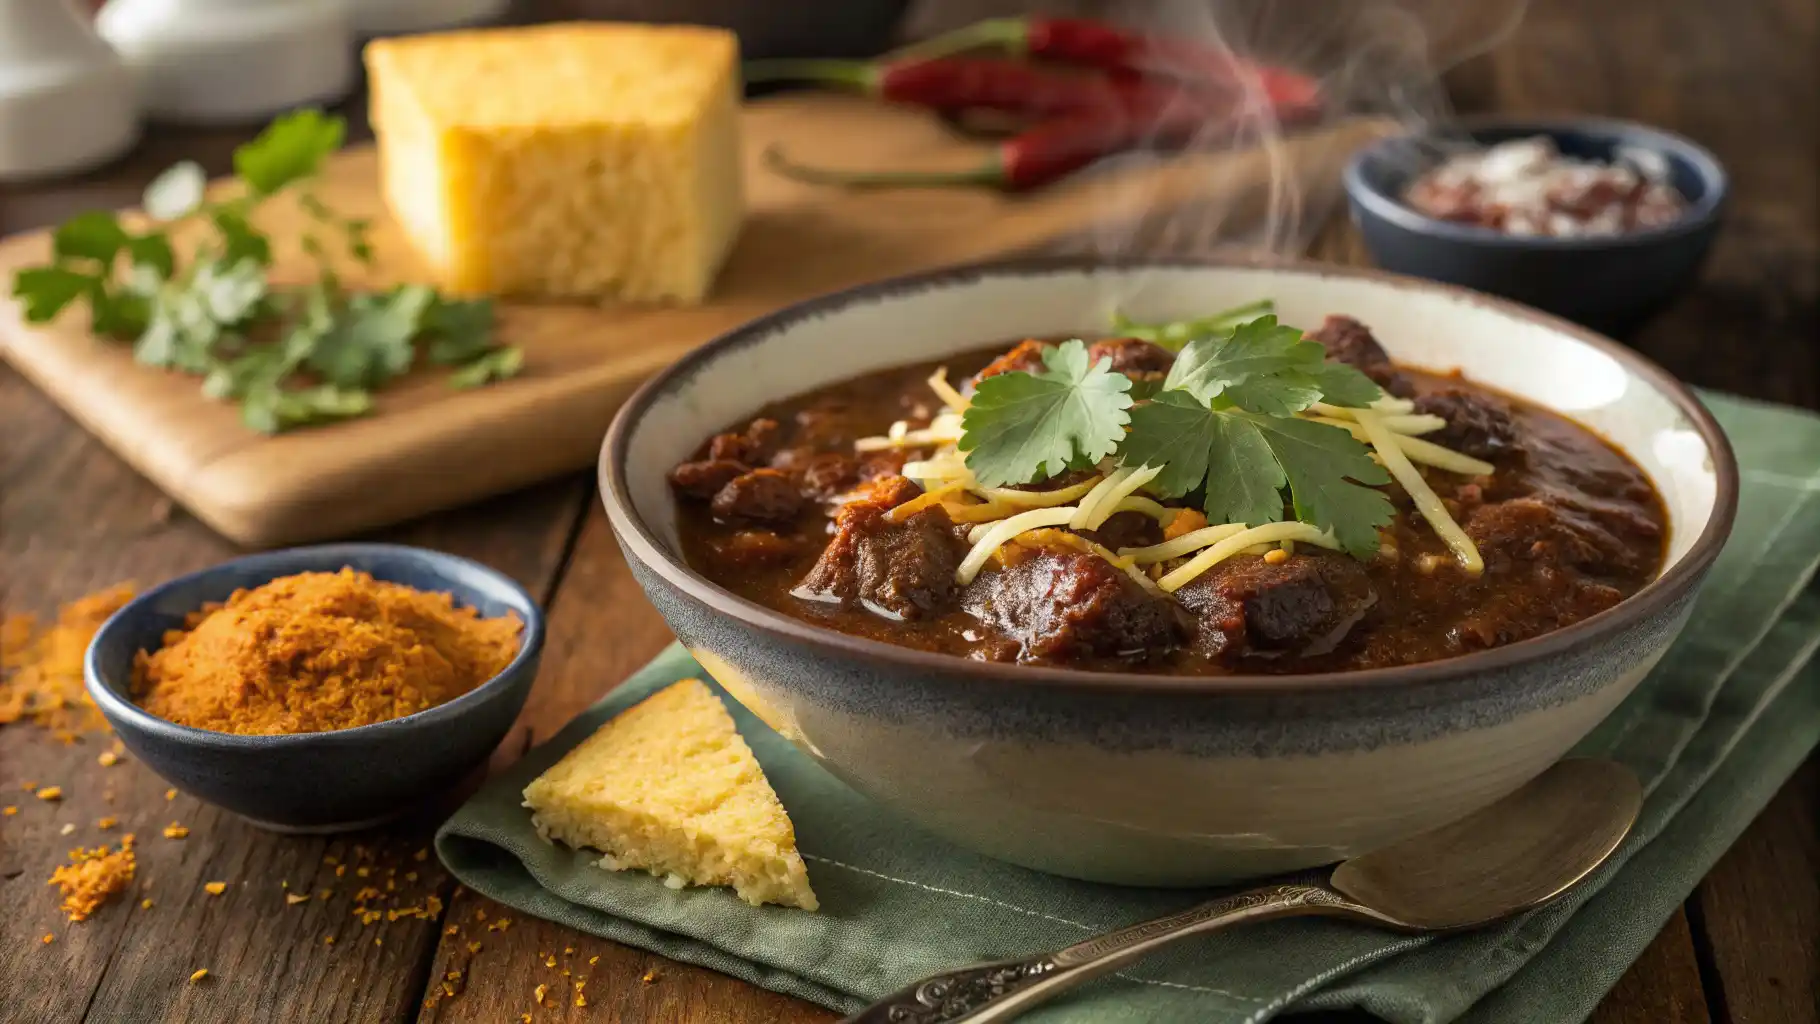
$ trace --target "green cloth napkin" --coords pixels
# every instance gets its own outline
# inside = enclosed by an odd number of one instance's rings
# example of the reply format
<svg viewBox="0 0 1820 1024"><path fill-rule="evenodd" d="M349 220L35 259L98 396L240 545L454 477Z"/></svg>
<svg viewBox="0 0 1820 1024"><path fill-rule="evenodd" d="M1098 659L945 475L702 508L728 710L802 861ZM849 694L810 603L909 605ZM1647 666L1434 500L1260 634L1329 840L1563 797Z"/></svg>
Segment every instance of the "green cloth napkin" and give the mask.
<svg viewBox="0 0 1820 1024"><path fill-rule="evenodd" d="M1807 665L1820 639L1820 596L1806 589L1820 559L1820 420L1796 411L1707 394L1739 453L1744 487L1735 533L1712 573L1686 632L1648 681L1583 743L1579 753L1616 758L1634 768L1650 789L1642 818L1617 855L1565 899L1498 927L1459 936L1408 938L1314 918L1279 922L1188 940L1030 1015L1045 1022L1251 1024L1291 1010L1355 1007L1397 1024L1462 1020L1488 1024L1578 1021L1586 1017L1716 860L1820 740L1820 678ZM1198 901L1194 893L1120 888L1060 879L986 859L934 839L836 781L729 698L726 702L791 815L823 909L818 913L748 906L722 890L672 891L646 874L601 871L591 855L548 844L536 837L519 795L526 784L613 714L678 678L705 675L684 651L671 649L477 794L437 835L438 854L465 885L520 910L847 1012L939 968L1050 949Z"/></svg>

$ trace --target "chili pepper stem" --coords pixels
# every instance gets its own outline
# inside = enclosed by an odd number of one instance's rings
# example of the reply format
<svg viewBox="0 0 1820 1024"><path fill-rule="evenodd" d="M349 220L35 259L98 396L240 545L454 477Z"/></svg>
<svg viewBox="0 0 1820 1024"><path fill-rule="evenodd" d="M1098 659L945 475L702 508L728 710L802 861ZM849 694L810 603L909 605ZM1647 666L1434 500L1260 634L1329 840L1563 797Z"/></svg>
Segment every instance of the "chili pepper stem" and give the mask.
<svg viewBox="0 0 1820 1024"><path fill-rule="evenodd" d="M894 50L884 58L886 62L935 59L978 49L990 48L1002 50L1015 57L1028 57L1028 18L994 18L985 20Z"/></svg>
<svg viewBox="0 0 1820 1024"><path fill-rule="evenodd" d="M1005 181L1006 173L1001 159L993 158L974 168L955 171L874 171L821 168L797 163L786 156L778 145L773 144L764 151L763 160L768 168L788 178L810 184L865 188L896 187L935 187L959 185L1000 185Z"/></svg>
<svg viewBox="0 0 1820 1024"><path fill-rule="evenodd" d="M851 60L776 58L749 61L743 65L742 73L747 84L782 82L809 82L846 87L867 94L877 94L880 89L884 65Z"/></svg>

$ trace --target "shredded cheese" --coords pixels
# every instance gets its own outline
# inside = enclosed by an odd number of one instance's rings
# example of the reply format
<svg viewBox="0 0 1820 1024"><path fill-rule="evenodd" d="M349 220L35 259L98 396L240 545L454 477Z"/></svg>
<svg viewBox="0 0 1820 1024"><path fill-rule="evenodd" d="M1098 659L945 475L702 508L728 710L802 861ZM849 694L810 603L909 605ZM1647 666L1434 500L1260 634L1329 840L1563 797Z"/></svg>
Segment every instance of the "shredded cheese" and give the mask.
<svg viewBox="0 0 1820 1024"><path fill-rule="evenodd" d="M1369 410L1388 415L1408 414L1414 412L1415 404L1413 400L1384 395L1370 405ZM1310 408L1312 412L1336 418L1349 419L1356 410L1352 407L1337 406L1317 401Z"/></svg>
<svg viewBox="0 0 1820 1024"><path fill-rule="evenodd" d="M1411 461L1470 476L1491 474L1496 470L1492 464L1420 438L1395 434L1393 441L1395 447ZM1313 421L1346 429L1358 440L1371 444L1369 437L1360 423L1339 420L1326 417L1311 417ZM1374 454L1375 461L1383 465L1383 458Z"/></svg>
<svg viewBox="0 0 1820 1024"><path fill-rule="evenodd" d="M1065 525L1077 512L1076 506L1066 506L1057 508L1039 508L1023 512L997 522L976 527L968 536L973 546L957 568L955 580L963 586L970 584L1000 546L1025 532L1039 528Z"/></svg>
<svg viewBox="0 0 1820 1024"><path fill-rule="evenodd" d="M1242 530L1211 545L1187 563L1163 576L1159 583L1161 590L1172 593L1226 559L1259 545L1266 546L1288 540L1303 541L1332 549L1339 548L1338 542L1330 535L1306 523L1294 521L1267 524Z"/></svg>
<svg viewBox="0 0 1820 1024"><path fill-rule="evenodd" d="M1128 468L1118 468L1109 473L1086 495L1081 499L1076 509L1074 518L1067 523L1071 529L1081 529L1101 499L1134 471Z"/></svg>
<svg viewBox="0 0 1820 1024"><path fill-rule="evenodd" d="M1434 432L1446 428L1446 420L1438 415L1424 414L1399 414L1380 417L1381 422L1391 431L1400 435L1414 435ZM1356 419L1345 419L1327 416L1313 416L1308 418L1318 422L1351 430L1358 426Z"/></svg>
<svg viewBox="0 0 1820 1024"><path fill-rule="evenodd" d="M905 421L896 421L886 435L861 438L854 442L854 450L860 453L904 448L927 447L954 443L960 441L962 434L961 416L953 413L944 413L935 417L928 427L911 431Z"/></svg>
<svg viewBox="0 0 1820 1024"><path fill-rule="evenodd" d="M1075 502L1091 492L1104 478L1098 476L1070 486L1044 491L1028 491L1009 488L974 488L974 492L995 503L1026 508L1055 506Z"/></svg>
<svg viewBox="0 0 1820 1024"><path fill-rule="evenodd" d="M1466 572L1477 574L1483 571L1483 561L1474 543L1453 519L1438 496L1422 477L1399 444L1398 439L1382 422L1376 413L1360 412L1357 419L1368 440L1379 453L1386 468L1410 496L1415 506L1452 551Z"/></svg>
<svg viewBox="0 0 1820 1024"><path fill-rule="evenodd" d="M1104 490L1093 504L1091 510L1071 521L1070 525L1075 528L1097 529L1120 508L1121 504L1130 497L1140 488L1161 473L1162 467L1146 467L1116 470L1114 475L1122 474L1119 479ZM1082 504L1084 510L1090 499L1083 499Z"/></svg>
<svg viewBox="0 0 1820 1024"><path fill-rule="evenodd" d="M1154 581L1133 563L1131 559L1115 553L1104 546L1073 533L1053 528L1039 528L1017 538L1015 542L1021 544L1033 543L1038 546L1047 543L1056 543L1098 556L1122 571L1148 593L1161 597L1161 592Z"/></svg>
<svg viewBox="0 0 1820 1024"><path fill-rule="evenodd" d="M956 480L969 481L973 475L957 452L944 451L927 460L913 461L906 462L901 472L903 476L918 482Z"/></svg>
<svg viewBox="0 0 1820 1024"><path fill-rule="evenodd" d="M1119 500L1117 504L1108 511L1107 518L1119 512L1130 511L1140 512L1155 519L1166 530L1183 510L1167 507L1151 499L1140 496L1128 496Z"/></svg>
<svg viewBox="0 0 1820 1024"><path fill-rule="evenodd" d="M929 490L894 507L885 513L884 519L894 522L901 522L925 508L941 503L944 499L958 492L961 488L961 484L955 483Z"/></svg>
<svg viewBox="0 0 1820 1024"><path fill-rule="evenodd" d="M946 376L946 367L940 367L927 379L927 383L948 408L958 412L966 410L970 405L970 401L951 385Z"/></svg>
<svg viewBox="0 0 1820 1024"><path fill-rule="evenodd" d="M1224 524L1204 527L1156 545L1145 547L1120 549L1119 555L1131 558L1138 565L1158 563L1184 556L1244 531L1246 527L1242 524Z"/></svg>

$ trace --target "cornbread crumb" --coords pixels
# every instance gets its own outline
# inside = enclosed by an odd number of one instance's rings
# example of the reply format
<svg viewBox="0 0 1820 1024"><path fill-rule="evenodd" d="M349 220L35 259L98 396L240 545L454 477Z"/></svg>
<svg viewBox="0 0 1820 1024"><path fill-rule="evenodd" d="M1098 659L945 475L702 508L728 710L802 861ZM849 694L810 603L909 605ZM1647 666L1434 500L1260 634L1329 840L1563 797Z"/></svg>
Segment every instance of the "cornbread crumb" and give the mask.
<svg viewBox="0 0 1820 1024"><path fill-rule="evenodd" d="M74 833L76 826L72 823L66 823L59 829L59 834L67 836Z"/></svg>
<svg viewBox="0 0 1820 1024"><path fill-rule="evenodd" d="M574 847L602 850L601 866L613 870L642 869L664 879L666 885L727 885L750 904L772 903L814 910L817 905L789 818L719 698L698 679L676 683L614 717L525 789L524 797L540 836Z"/></svg>
<svg viewBox="0 0 1820 1024"><path fill-rule="evenodd" d="M328 945L334 944L336 938L332 935L327 935L323 937L323 944Z"/></svg>
<svg viewBox="0 0 1820 1024"><path fill-rule="evenodd" d="M15 816L18 812L18 807L13 805L8 805L1 809L0 810L0 814L4 814L6 816Z"/></svg>
<svg viewBox="0 0 1820 1024"><path fill-rule="evenodd" d="M50 944L54 942L54 935L50 933L46 933L40 941L44 944Z"/></svg>
<svg viewBox="0 0 1820 1024"><path fill-rule="evenodd" d="M222 895L225 891L227 886L226 882L216 881L205 883L204 890L212 895Z"/></svg>
<svg viewBox="0 0 1820 1024"><path fill-rule="evenodd" d="M744 203L740 153L738 43L724 30L684 25L561 24L375 41L364 51L371 89L370 120L378 137L383 195L396 220L448 288L454 292L697 303L704 297L739 230Z"/></svg>
<svg viewBox="0 0 1820 1024"><path fill-rule="evenodd" d="M538 984L534 991L534 1001L540 1006L544 1005L546 994L549 987L545 984Z"/></svg>
<svg viewBox="0 0 1820 1024"><path fill-rule="evenodd" d="M650 969L641 977L641 981L646 984L654 983L659 977L658 972L654 969Z"/></svg>
<svg viewBox="0 0 1820 1024"><path fill-rule="evenodd" d="M287 893L285 897L287 905L294 906L311 900L308 894Z"/></svg>
<svg viewBox="0 0 1820 1024"><path fill-rule="evenodd" d="M599 955L589 957L588 963L591 965L597 964L599 960Z"/></svg>
<svg viewBox="0 0 1820 1024"><path fill-rule="evenodd" d="M109 816L105 816L98 819L96 825L97 828L104 831L113 829L118 823L116 818Z"/></svg>
<svg viewBox="0 0 1820 1024"><path fill-rule="evenodd" d="M174 840L186 838L189 834L188 828L178 823L174 822L163 829L163 834L165 838Z"/></svg>
<svg viewBox="0 0 1820 1024"><path fill-rule="evenodd" d="M48 883L59 887L62 895L62 908L71 922L80 922L87 919L100 905L127 889L134 876L136 865L130 837L117 849L98 847L91 849L76 848L68 853L71 863L56 868Z"/></svg>
<svg viewBox="0 0 1820 1024"><path fill-rule="evenodd" d="M111 767L118 763L120 759L119 755L111 749L100 753L97 758L98 763L104 767Z"/></svg>
<svg viewBox="0 0 1820 1024"><path fill-rule="evenodd" d="M467 943L467 950L471 955L480 952L483 948L482 943L476 941Z"/></svg>
<svg viewBox="0 0 1820 1024"><path fill-rule="evenodd" d="M165 791L164 798L168 801L173 801L179 792L174 788L170 788Z"/></svg>
<svg viewBox="0 0 1820 1024"><path fill-rule="evenodd" d="M205 968L199 969L190 975L189 982L193 984L198 983L209 975L209 970Z"/></svg>
<svg viewBox="0 0 1820 1024"><path fill-rule="evenodd" d="M420 848L413 856L414 860L421 863L427 859L429 852L427 848Z"/></svg>
<svg viewBox="0 0 1820 1024"><path fill-rule="evenodd" d="M63 793L60 786L48 786L40 789L36 792L36 796L41 800L48 801L57 801L62 799Z"/></svg>
<svg viewBox="0 0 1820 1024"><path fill-rule="evenodd" d="M150 910L154 905L154 901L148 897L142 900L140 905L142 910Z"/></svg>

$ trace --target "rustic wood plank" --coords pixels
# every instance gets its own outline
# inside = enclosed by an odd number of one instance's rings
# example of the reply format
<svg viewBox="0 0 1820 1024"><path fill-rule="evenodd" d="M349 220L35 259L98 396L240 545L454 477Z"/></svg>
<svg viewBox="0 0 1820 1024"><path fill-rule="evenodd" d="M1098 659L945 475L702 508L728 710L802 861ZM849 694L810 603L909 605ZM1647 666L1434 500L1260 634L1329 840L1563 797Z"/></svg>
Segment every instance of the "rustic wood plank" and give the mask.
<svg viewBox="0 0 1820 1024"><path fill-rule="evenodd" d="M1743 1024L1813 1024L1820 1019L1820 960L1814 947L1820 936L1820 758L1810 759L1702 882L1691 903L1704 933L1702 945L1717 991L1712 994L1728 1020Z"/></svg>
<svg viewBox="0 0 1820 1024"><path fill-rule="evenodd" d="M408 919L363 926L350 915L360 884L384 886L386 867L395 867L401 907L437 893L446 901L450 884L434 863L411 859L448 808L431 808L416 820L362 836L299 840L267 834L185 796L166 802L164 782L131 761L106 769L95 760L109 742L99 734L67 747L25 725L0 731L0 801L20 804L20 814L0 820L0 874L8 913L0 916L0 940L16 953L0 971L0 1003L10 1020L59 1021L397 1020L420 999L423 965L439 928L435 920ZM7 609L53 613L58 603L125 578L148 584L231 557L237 552L188 516L170 514L161 497L9 370L0 373L0 575L8 584ZM393 531L384 538L452 550L500 567L541 594L549 591L589 485L573 479ZM70 847L114 840L129 830L138 836L139 880L130 897L78 925L64 924L46 879ZM324 855L353 860L355 843L370 849L370 879L336 878ZM56 806L14 796L21 780L61 785L67 797ZM289 908L282 881L295 892L331 887L335 896ZM163 839L161 829L174 820L192 829L186 840ZM201 886L217 879L231 884L226 894L210 897ZM185 983L192 970L207 967L212 977L196 986ZM95 828L103 814L121 819L110 833Z"/></svg>
<svg viewBox="0 0 1820 1024"><path fill-rule="evenodd" d="M536 1011L536 1020L714 1021L718 1024L781 1021L824 1021L834 1016L805 1002L765 992L718 973L673 962L511 911L473 893L457 895L448 920L459 932L443 935L429 976L431 985L420 1022L517 1021L521 1013ZM561 586L551 604L545 659L538 687L502 751L520 751L557 730L581 710L599 699L669 643L673 637L634 581L597 501L590 507ZM588 1008L574 1007L573 981L584 978ZM502 913L513 921L503 932L487 929ZM533 1003L537 985L549 985L543 1009ZM459 990L453 998L437 990L444 979ZM459 984L448 976L451 971L462 971ZM468 947L481 942L478 954Z"/></svg>
<svg viewBox="0 0 1820 1024"><path fill-rule="evenodd" d="M1590 1018L1590 1024L1706 1024L1712 1020L1699 976L1688 918L1683 911L1677 910L1657 937L1608 995Z"/></svg>

